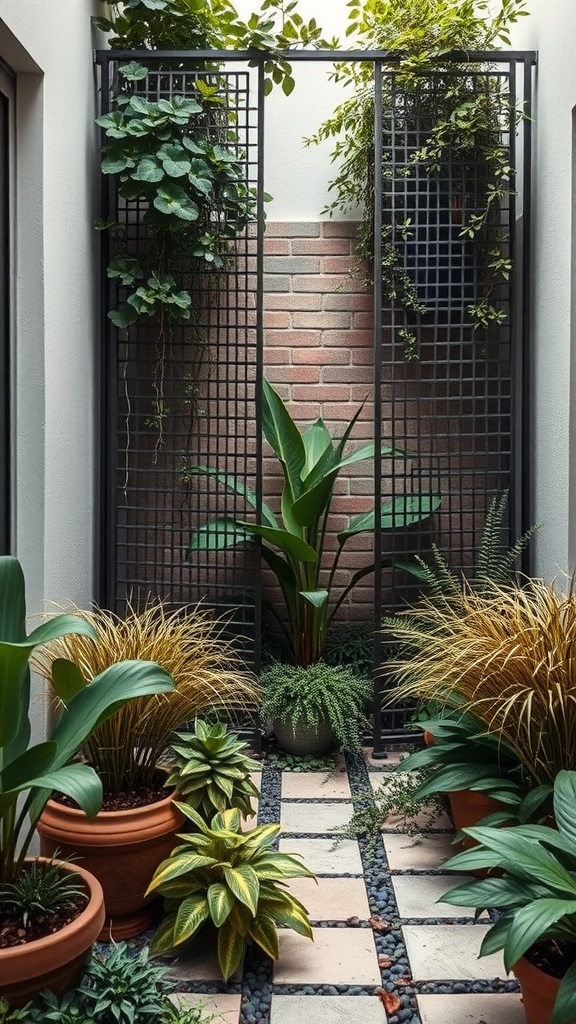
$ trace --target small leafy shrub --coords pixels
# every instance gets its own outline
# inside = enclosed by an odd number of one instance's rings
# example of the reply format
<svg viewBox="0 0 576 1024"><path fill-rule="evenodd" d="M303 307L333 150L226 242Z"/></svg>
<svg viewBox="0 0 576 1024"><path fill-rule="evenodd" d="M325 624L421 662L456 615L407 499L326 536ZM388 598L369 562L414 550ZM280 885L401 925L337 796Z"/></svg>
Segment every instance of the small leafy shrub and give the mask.
<svg viewBox="0 0 576 1024"><path fill-rule="evenodd" d="M329 666L322 661L306 667L281 664L273 665L262 674L263 699L261 714L265 721L277 719L285 723L291 723L295 735L299 720L316 729L326 719L330 723L336 743L342 750L354 750L360 748L362 728L367 724L367 713L372 696L372 685L349 669Z"/></svg>
<svg viewBox="0 0 576 1024"><path fill-rule="evenodd" d="M78 990L87 1017L93 1018L96 1024L153 1024L162 1019L167 995L172 986L165 980L166 968L150 964L148 947L143 947L137 956L131 956L124 942L114 946L106 957L94 957L87 970L82 987Z"/></svg>
<svg viewBox="0 0 576 1024"><path fill-rule="evenodd" d="M38 914L49 912L79 898L87 900L85 888L79 876L63 871L58 863L36 859L29 865L12 881L0 885L0 906L7 909L9 913L21 916L24 928L27 928L31 918Z"/></svg>
<svg viewBox="0 0 576 1024"><path fill-rule="evenodd" d="M228 734L225 725L218 723L211 725L197 719L193 733L177 733L171 747L176 759L165 785L175 787L181 799L201 814L207 822L217 813L236 806L244 816L253 816L255 812L251 800L259 797L259 791L250 778L250 772L260 768L260 763L246 755L247 744Z"/></svg>
<svg viewBox="0 0 576 1024"><path fill-rule="evenodd" d="M182 812L197 828L197 832L183 836L184 842L157 869L148 891L154 891L165 897L166 916L153 937L150 951L155 955L167 954L194 937L206 922L211 922L218 930L218 961L226 982L241 962L247 943L254 941L274 960L279 956L277 925L290 927L300 934L312 938L312 932L306 909L298 900L284 889L284 883L289 877L315 877L295 856L279 852L271 847L282 828L279 824L262 825L247 833L242 833L240 812L236 808L214 815L209 827L196 811L184 804L177 804Z"/></svg>
<svg viewBox="0 0 576 1024"><path fill-rule="evenodd" d="M404 833L415 836L425 833L434 827L437 820L446 810L446 801L442 794L420 795L419 789L430 773L423 772L400 775L390 772L378 788L372 793L353 798L355 810L349 822L335 830L339 841L365 836L374 847L388 819L394 818L394 826L399 825ZM416 823L414 819L423 814L420 823Z"/></svg>

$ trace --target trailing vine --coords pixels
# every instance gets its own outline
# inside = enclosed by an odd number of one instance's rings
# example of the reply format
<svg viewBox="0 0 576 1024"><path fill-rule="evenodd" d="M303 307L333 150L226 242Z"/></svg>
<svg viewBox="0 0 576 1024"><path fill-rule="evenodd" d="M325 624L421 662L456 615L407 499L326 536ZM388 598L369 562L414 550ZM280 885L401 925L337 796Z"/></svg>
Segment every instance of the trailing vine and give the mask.
<svg viewBox="0 0 576 1024"><path fill-rule="evenodd" d="M451 182L451 223L462 240L476 240L482 279L481 293L466 308L475 329L503 323L507 314L498 301L498 288L509 279L512 268L508 253L509 232L500 214L511 193L509 155L505 134L514 129L522 111L511 111L508 92L488 67L475 65L446 59L447 53L489 50L509 42L509 27L526 13L524 0L411 0L350 0L347 34L355 48L398 51L398 59L390 63L383 82L383 170L386 207L383 211L381 276L384 297L417 317L427 312L412 276L406 267L402 243L415 238L415 228L411 215L397 209L386 181L396 172L410 181L423 172L436 181L449 166ZM374 241L374 92L372 63L337 63L331 77L350 93L306 143L315 144L327 139L335 141L332 156L340 166L330 186L336 197L322 212L331 215L361 206L364 212L357 243L358 266L369 266L368 281L372 282ZM425 131L422 143L396 161L394 127L396 121L407 134ZM407 326L398 333L405 344L406 358L417 358L416 337Z"/></svg>

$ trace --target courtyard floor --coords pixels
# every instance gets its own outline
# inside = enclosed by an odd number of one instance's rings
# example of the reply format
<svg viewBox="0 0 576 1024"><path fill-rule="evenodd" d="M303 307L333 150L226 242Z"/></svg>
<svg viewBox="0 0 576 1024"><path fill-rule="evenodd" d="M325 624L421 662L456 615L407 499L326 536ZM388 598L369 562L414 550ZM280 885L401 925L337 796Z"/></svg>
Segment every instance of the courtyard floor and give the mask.
<svg viewBox="0 0 576 1024"><path fill-rule="evenodd" d="M524 1017L516 983L505 975L500 954L478 960L480 942L489 925L486 920L474 921L473 912L436 902L460 878L442 871L442 864L451 853L451 823L447 817L435 820L434 830L415 838L390 819L375 852L365 841L345 840L334 846L334 829L349 820L353 810L352 795L359 796L382 783L400 756L391 751L388 760L374 762L366 751L364 757L338 762L335 774L279 771L264 766L261 781L260 821L281 820L284 828L279 848L302 855L306 864L317 874L318 884L309 879L293 880L291 890L307 906L314 930L314 943L284 928L280 932L280 959L273 964L255 951L225 989L219 976L214 952L203 945L173 964L172 976L180 993L173 998L203 1003L230 1024L306 1024L387 1024L522 1024Z"/></svg>

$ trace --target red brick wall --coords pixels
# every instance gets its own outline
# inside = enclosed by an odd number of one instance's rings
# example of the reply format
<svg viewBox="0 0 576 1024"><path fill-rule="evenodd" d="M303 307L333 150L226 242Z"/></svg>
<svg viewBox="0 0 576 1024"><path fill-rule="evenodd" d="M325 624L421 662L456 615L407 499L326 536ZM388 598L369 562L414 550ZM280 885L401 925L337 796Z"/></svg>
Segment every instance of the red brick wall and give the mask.
<svg viewBox="0 0 576 1024"><path fill-rule="evenodd" d="M372 437L373 344L372 323L372 297L358 277L350 277L356 224L330 221L325 223L267 223L265 240L264 321L264 374L287 402L293 417L302 429L321 415L333 437L339 438L362 402L368 398L353 432L348 452ZM333 505L332 536L328 538L327 549L336 550L336 533L348 525L350 517L369 509L373 503L373 462L367 461L351 467L338 478ZM347 542L336 579L336 587L345 586L353 572L372 561L370 535L362 535ZM373 612L372 575L353 589L341 613L343 618L369 622ZM279 484L276 459L267 456L265 446L265 496L276 508Z"/></svg>

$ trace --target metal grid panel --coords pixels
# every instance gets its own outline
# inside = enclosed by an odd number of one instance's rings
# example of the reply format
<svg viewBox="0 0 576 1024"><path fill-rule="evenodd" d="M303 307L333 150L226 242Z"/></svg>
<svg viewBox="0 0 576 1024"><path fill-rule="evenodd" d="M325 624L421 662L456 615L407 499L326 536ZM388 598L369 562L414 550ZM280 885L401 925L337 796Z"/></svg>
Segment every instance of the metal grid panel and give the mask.
<svg viewBox="0 0 576 1024"><path fill-rule="evenodd" d="M216 272L191 255L182 236L177 284L192 294L192 317L186 322L141 318L127 333L109 328L108 386L112 392L110 434L106 472L108 482L107 603L121 612L129 601L139 607L150 595L180 607L204 598L217 609L235 607L234 626L253 634L254 605L242 597L256 588L255 554L242 548L186 555L189 533L212 516L246 517L245 502L212 478L195 474L194 467L207 466L235 475L245 486L255 487L257 442L255 399L257 356L257 317L256 232L252 223L230 244L224 269ZM139 89L149 100L179 96L196 97L198 77L218 88L219 103L206 106L195 127L214 142L233 150L243 169L246 189L258 189L257 107L253 106L249 71L158 70L153 67ZM112 188L110 199L128 254L145 257L151 243L138 201L119 200ZM123 295L109 281L105 308L116 308Z"/></svg>

